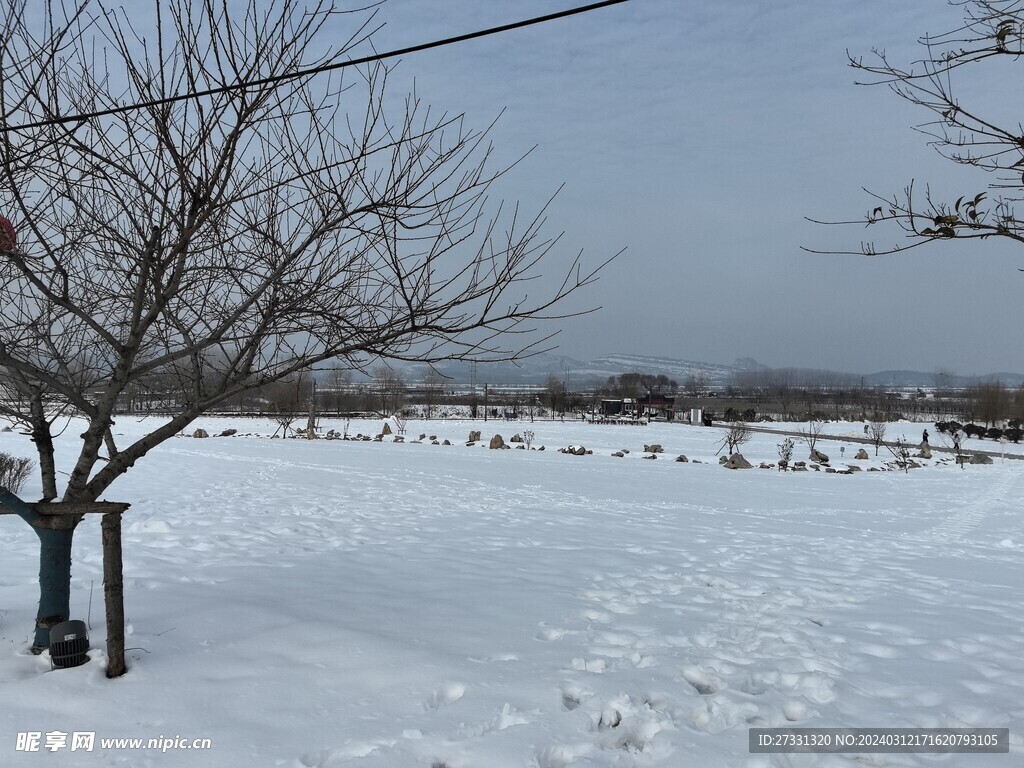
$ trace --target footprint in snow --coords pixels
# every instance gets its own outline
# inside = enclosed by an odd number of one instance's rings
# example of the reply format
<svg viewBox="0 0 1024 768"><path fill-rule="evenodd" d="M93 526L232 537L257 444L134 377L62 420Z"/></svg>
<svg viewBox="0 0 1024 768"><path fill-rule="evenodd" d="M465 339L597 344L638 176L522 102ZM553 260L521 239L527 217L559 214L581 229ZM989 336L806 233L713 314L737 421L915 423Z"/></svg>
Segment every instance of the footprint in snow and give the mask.
<svg viewBox="0 0 1024 768"><path fill-rule="evenodd" d="M700 695L704 696L716 693L721 689L721 683L718 679L699 668L695 667L687 667L682 673L684 678Z"/></svg>
<svg viewBox="0 0 1024 768"><path fill-rule="evenodd" d="M466 689L464 685L460 683L449 683L442 686L432 693L424 703L424 709L429 711L433 710L437 710L449 705L462 698Z"/></svg>

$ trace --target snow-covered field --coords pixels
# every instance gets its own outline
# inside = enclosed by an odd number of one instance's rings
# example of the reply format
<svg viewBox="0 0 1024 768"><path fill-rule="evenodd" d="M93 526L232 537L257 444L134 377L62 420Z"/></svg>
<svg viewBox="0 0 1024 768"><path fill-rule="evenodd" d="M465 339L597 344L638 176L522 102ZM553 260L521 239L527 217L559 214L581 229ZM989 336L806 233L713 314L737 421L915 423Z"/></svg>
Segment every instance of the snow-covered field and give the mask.
<svg viewBox="0 0 1024 768"><path fill-rule="evenodd" d="M1024 461L1008 460L964 469L934 460L914 471L837 474L722 469L714 457L721 430L664 424L636 427L558 423L409 422L407 442L426 432L454 445L265 439L275 428L268 422L211 418L197 423L214 434L233 426L240 435L202 440L183 436L165 443L114 485L106 498L133 504L124 521L129 673L116 681L105 680L99 520L87 519L76 532L72 618L92 617L91 663L51 673L48 659L27 654L37 597L38 548L34 533L16 517L0 517L0 765L429 768L928 766L1024 766ZM1008 726L1010 755L749 755L748 727L785 726ZM209 751L103 748L100 738L211 738ZM470 428L505 436L531 428L544 452L465 446ZM45 750L46 732L96 732L93 751ZM753 463L776 460L779 436L758 434L742 451ZM836 465L880 466L883 458L852 462L857 444L821 443ZM153 422L122 418L115 429L121 442L152 427ZM0 450L32 457L27 437L4 432ZM43 754L16 750L18 732L43 733ZM67 469L77 432L74 424L59 441L61 465ZM555 448L582 443L593 455L563 455ZM649 442L665 446L658 460L641 459ZM377 433L376 422L349 425L352 432ZM921 425L908 425L907 436L919 440ZM39 497L35 477L23 496Z"/></svg>

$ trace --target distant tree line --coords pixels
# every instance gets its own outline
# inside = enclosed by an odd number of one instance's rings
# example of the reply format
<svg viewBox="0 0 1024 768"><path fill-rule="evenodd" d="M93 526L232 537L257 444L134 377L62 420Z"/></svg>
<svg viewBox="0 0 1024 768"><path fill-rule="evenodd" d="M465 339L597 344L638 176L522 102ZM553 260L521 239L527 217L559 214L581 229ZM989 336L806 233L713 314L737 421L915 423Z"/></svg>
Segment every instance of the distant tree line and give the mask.
<svg viewBox="0 0 1024 768"><path fill-rule="evenodd" d="M675 398L676 413L697 405L717 421L750 422L759 420L816 421L847 419L881 422L904 418L955 423L965 428L977 424L987 437L992 429L1007 429L1007 422L1024 418L1024 386L1008 387L997 380L957 389L946 387L906 392L861 385L859 377L838 373L790 368L739 371L728 385L714 390L706 372L691 374L681 384L665 375L632 371L608 377L601 383L583 380L574 389L565 377L550 375L542 387L519 386L476 388L445 378L431 368L421 379L409 380L399 370L380 363L363 377L343 368L297 374L225 399L219 411L267 415L290 413L305 415L311 407L322 415L369 413L386 416L415 408L429 418L446 406L469 406L474 417L498 417L510 412L522 418L563 418L568 414L600 414L602 400ZM175 373L158 371L132 381L120 395L115 412L139 414L171 413L181 393ZM0 378L0 396L8 400L19 397L17 386Z"/></svg>

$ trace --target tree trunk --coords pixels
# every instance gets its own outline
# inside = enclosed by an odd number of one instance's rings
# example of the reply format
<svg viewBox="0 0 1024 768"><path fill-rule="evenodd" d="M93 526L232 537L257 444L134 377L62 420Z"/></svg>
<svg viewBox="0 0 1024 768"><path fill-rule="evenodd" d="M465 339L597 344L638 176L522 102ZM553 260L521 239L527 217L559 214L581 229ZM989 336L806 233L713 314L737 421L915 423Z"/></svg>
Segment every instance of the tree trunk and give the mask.
<svg viewBox="0 0 1024 768"><path fill-rule="evenodd" d="M40 569L39 573L40 599L36 622L36 630L32 648L32 652L37 654L49 647L49 632L51 627L69 619L71 559L74 527L59 530L33 527L40 541Z"/></svg>
<svg viewBox="0 0 1024 768"><path fill-rule="evenodd" d="M124 632L123 574L121 540L121 513L105 513L101 520L103 555L104 589L107 637L107 678L121 677L127 670L125 659Z"/></svg>
<svg viewBox="0 0 1024 768"><path fill-rule="evenodd" d="M46 517L37 512L19 497L5 488L0 487L0 501L32 527L40 541L40 569L39 574L40 598L32 650L36 655L49 647L49 631L51 627L69 618L71 556L74 531L81 516L56 516Z"/></svg>

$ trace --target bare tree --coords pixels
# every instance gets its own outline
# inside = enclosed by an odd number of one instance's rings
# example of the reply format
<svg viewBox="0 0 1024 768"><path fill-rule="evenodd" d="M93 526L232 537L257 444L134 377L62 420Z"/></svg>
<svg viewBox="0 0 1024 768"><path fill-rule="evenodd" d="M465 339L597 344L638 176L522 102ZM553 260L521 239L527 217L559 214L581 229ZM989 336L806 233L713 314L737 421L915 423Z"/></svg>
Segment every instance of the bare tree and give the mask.
<svg viewBox="0 0 1024 768"><path fill-rule="evenodd" d="M966 395L971 404L971 410L974 417L989 426L993 426L1008 415L1010 408L1010 394L1004 385L998 381L981 383L969 389Z"/></svg>
<svg viewBox="0 0 1024 768"><path fill-rule="evenodd" d="M869 436L875 447L875 454L877 458L880 447L883 445L887 427L886 423L881 421L873 421L869 423Z"/></svg>
<svg viewBox="0 0 1024 768"><path fill-rule="evenodd" d="M355 410L355 397L352 391L352 374L350 370L336 367L331 369L327 382L327 386L321 393L325 407L337 414Z"/></svg>
<svg viewBox="0 0 1024 768"><path fill-rule="evenodd" d="M864 217L848 223L867 225L891 224L902 231L906 242L878 249L872 242L861 243L862 254L894 254L937 241L978 240L995 237L1024 243L1024 224L1014 210L1023 189L1020 122L1007 111L1006 91L1002 88L978 89L978 68L972 65L988 64L996 78L1005 76L1000 64L1018 65L1024 50L1024 7L1015 0L956 0L953 4L962 7L966 21L948 33L922 37L923 57L909 65L890 62L884 51L875 50L870 58L851 57L850 66L867 76L866 84L885 84L895 95L931 114L918 128L944 158L989 175L956 200L936 198L927 186L923 191L912 182L901 193L889 196L873 194L873 207Z"/></svg>
<svg viewBox="0 0 1024 768"><path fill-rule="evenodd" d="M266 407L277 426L272 437L276 437L280 431L282 438L288 438L293 424L297 420L303 399L303 384L301 376L294 376L276 381L262 388L265 396Z"/></svg>
<svg viewBox="0 0 1024 768"><path fill-rule="evenodd" d="M738 451L739 447L752 439L753 433L749 426L743 422L733 421L729 426L722 439L718 453L724 448L730 456Z"/></svg>
<svg viewBox="0 0 1024 768"><path fill-rule="evenodd" d="M405 380L399 372L387 365L379 365L374 370L371 386L373 398L381 416L386 417L399 412L404 405L407 387Z"/></svg>
<svg viewBox="0 0 1024 768"><path fill-rule="evenodd" d="M810 457L813 460L818 460L822 456L818 452L816 446L823 430L823 423L811 420L806 427L796 429L800 436L808 446Z"/></svg>
<svg viewBox="0 0 1024 768"><path fill-rule="evenodd" d="M426 372L423 380L424 402L426 410L426 418L429 420L432 416L433 409L440 401L444 391L445 379L439 372L432 368Z"/></svg>
<svg viewBox="0 0 1024 768"><path fill-rule="evenodd" d="M237 396L331 360L353 369L373 360L515 359L542 349L545 339L531 334L538 322L566 315L561 301L596 278L575 258L561 276L550 274L556 239L542 234L544 215L487 206L496 179L509 169L491 167L488 133L471 130L460 115L432 113L412 93L396 111L385 95L388 70L372 65L310 79L295 73L348 60L368 38L366 12L344 12L330 0L160 1L150 29L128 11L82 0L11 0L0 8L0 207L18 230L0 254L0 362L19 390L15 413L36 441L45 500L93 501L143 456L207 411ZM43 577L34 648L47 646L49 627L67 618L71 541L79 518L68 517L61 530L43 530L28 513L22 515L40 536ZM156 372L170 383L168 420L128 445L115 445L112 416L131 385ZM51 425L61 411L84 418L79 452L62 491L57 488ZM335 48L327 45L347 18L352 35Z"/></svg>
<svg viewBox="0 0 1024 768"><path fill-rule="evenodd" d="M701 397L707 392L710 386L710 377L706 370L702 369L694 373L689 374L684 381L684 389L687 394L696 397Z"/></svg>
<svg viewBox="0 0 1024 768"><path fill-rule="evenodd" d="M545 385L544 396L550 411L552 420L558 411L564 420L564 416L568 400L568 394L564 381L553 374L550 374Z"/></svg>

